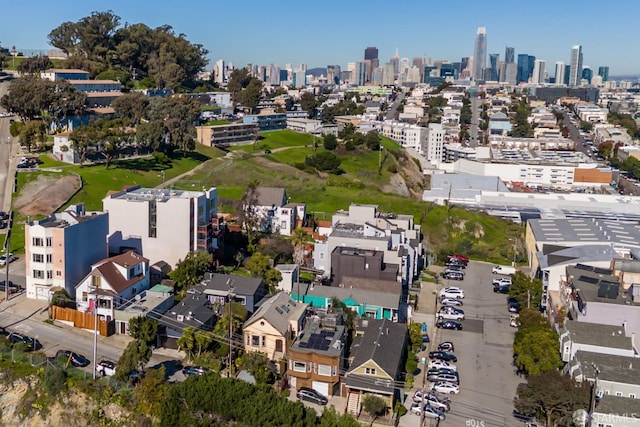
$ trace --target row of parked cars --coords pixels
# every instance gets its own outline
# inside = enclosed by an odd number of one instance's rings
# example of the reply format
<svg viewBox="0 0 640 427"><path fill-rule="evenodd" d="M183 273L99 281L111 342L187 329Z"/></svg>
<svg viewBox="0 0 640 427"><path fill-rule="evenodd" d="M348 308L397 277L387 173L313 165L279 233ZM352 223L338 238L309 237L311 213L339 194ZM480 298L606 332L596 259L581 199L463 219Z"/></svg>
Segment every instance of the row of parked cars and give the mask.
<svg viewBox="0 0 640 427"><path fill-rule="evenodd" d="M460 382L460 378L455 364L458 360L453 351L455 350L454 345L451 341L440 342L436 350L429 352L428 370L426 373L426 378L430 385L430 391L422 390L418 390L413 396L413 403L410 409L411 413L419 416L423 415L427 418L431 418L441 420L445 420L445 413L451 410L451 400L447 397L441 396L444 394L458 394L460 390L459 386Z"/></svg>

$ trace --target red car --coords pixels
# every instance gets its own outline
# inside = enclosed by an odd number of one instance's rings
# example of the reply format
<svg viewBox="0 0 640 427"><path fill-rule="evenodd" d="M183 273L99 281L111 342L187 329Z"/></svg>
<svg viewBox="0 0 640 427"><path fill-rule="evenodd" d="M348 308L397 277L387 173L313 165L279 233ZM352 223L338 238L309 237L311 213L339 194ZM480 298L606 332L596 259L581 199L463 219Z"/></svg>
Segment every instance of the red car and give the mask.
<svg viewBox="0 0 640 427"><path fill-rule="evenodd" d="M453 254L448 256L448 260L455 260L462 263L466 264L469 262L469 258L459 254Z"/></svg>

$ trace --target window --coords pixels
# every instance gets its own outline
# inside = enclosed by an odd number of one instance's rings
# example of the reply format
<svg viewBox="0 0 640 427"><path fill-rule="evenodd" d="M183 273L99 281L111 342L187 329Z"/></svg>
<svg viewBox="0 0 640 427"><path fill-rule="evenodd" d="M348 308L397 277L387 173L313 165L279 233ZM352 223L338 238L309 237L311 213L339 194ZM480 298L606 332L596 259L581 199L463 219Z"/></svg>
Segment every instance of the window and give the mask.
<svg viewBox="0 0 640 427"><path fill-rule="evenodd" d="M293 370L296 372L306 372L306 363L302 362L294 361L293 364Z"/></svg>
<svg viewBox="0 0 640 427"><path fill-rule="evenodd" d="M319 253L319 258L320 260L324 260L325 256L326 255L322 252Z"/></svg>
<svg viewBox="0 0 640 427"><path fill-rule="evenodd" d="M365 374L370 375L376 375L376 369L374 368L365 368Z"/></svg>
<svg viewBox="0 0 640 427"><path fill-rule="evenodd" d="M623 395L622 392L616 391L615 394L615 396L621 397Z"/></svg>
<svg viewBox="0 0 640 427"><path fill-rule="evenodd" d="M43 239L41 238L35 237L33 238L32 239L32 245L35 246L43 246Z"/></svg>
<svg viewBox="0 0 640 427"><path fill-rule="evenodd" d="M246 305L246 297L244 296L235 296L234 301L242 305Z"/></svg>
<svg viewBox="0 0 640 427"><path fill-rule="evenodd" d="M33 270L32 273L33 278L36 279L43 279L44 277L44 271L42 270Z"/></svg>
<svg viewBox="0 0 640 427"><path fill-rule="evenodd" d="M51 263L52 261L52 254L46 254L46 261L47 263Z"/></svg>
<svg viewBox="0 0 640 427"><path fill-rule="evenodd" d="M51 237L47 237L46 240L46 246L48 247L52 247L52 239Z"/></svg>
<svg viewBox="0 0 640 427"><path fill-rule="evenodd" d="M33 262L42 263L44 260L44 256L45 255L41 254L34 253L33 255L32 253L32 258Z"/></svg>
<svg viewBox="0 0 640 427"><path fill-rule="evenodd" d="M262 347L265 347L266 345L266 336L262 336Z"/></svg>
<svg viewBox="0 0 640 427"><path fill-rule="evenodd" d="M62 275L62 272L58 270L56 272L56 276L58 276L58 277Z"/></svg>
<svg viewBox="0 0 640 427"><path fill-rule="evenodd" d="M251 335L251 345L256 347L260 345L260 336Z"/></svg>
<svg viewBox="0 0 640 427"><path fill-rule="evenodd" d="M83 293L82 291L82 300L83 302L87 302L88 298L88 294L85 290Z"/></svg>
<svg viewBox="0 0 640 427"><path fill-rule="evenodd" d="M630 393L629 396L629 398L635 399L636 398L636 394L634 393Z"/></svg>
<svg viewBox="0 0 640 427"><path fill-rule="evenodd" d="M325 365L319 364L317 370L318 375L325 376L330 376L332 375L332 371L331 366L327 365Z"/></svg>
<svg viewBox="0 0 640 427"><path fill-rule="evenodd" d="M53 274L52 270L47 270L46 274L47 278L47 279L51 279L53 278Z"/></svg>

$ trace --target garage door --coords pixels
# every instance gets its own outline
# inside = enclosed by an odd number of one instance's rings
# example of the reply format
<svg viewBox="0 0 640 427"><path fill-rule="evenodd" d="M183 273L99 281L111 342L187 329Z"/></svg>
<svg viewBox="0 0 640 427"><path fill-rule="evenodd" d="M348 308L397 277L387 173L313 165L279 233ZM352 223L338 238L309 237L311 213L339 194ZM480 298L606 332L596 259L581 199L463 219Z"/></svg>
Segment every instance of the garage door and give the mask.
<svg viewBox="0 0 640 427"><path fill-rule="evenodd" d="M324 396L329 396L329 385L328 383L313 381L312 384L312 388Z"/></svg>

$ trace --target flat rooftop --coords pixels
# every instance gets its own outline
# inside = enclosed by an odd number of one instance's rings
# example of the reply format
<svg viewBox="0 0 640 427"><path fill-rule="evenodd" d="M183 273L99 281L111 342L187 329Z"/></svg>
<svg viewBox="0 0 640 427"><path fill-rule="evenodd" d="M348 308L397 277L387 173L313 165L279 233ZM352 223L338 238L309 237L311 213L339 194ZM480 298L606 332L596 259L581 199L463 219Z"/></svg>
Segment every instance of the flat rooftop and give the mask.
<svg viewBox="0 0 640 427"><path fill-rule="evenodd" d="M586 217L584 218L557 218L533 219L528 222L538 242L554 242L559 244L571 242L615 243L622 244L626 246L638 246L640 243L640 226L637 222L591 218Z"/></svg>
<svg viewBox="0 0 640 427"><path fill-rule="evenodd" d="M111 198L129 201L148 201L154 199L158 201L166 201L170 199L187 199L196 198L202 196L203 192L168 189L146 188L139 188L125 192L125 191L111 195Z"/></svg>

